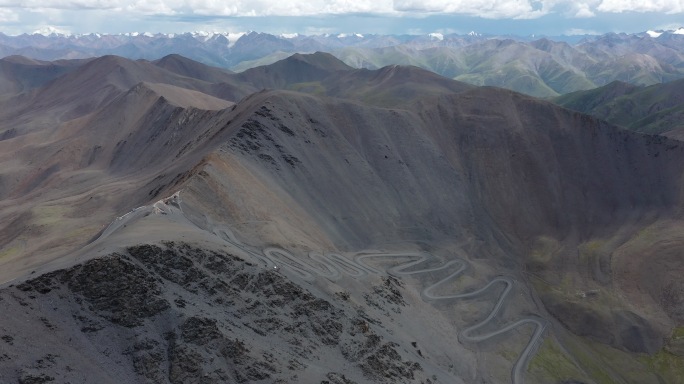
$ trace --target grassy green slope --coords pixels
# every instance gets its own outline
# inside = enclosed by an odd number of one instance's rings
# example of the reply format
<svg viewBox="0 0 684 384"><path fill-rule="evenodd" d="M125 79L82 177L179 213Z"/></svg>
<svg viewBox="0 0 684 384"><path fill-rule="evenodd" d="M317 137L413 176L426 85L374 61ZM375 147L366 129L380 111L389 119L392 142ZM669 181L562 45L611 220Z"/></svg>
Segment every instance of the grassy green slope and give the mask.
<svg viewBox="0 0 684 384"><path fill-rule="evenodd" d="M581 91L557 97L553 101L562 106L585 113L590 114L635 131L654 134L663 134L682 127L682 117L684 117L684 80L677 80L667 83L654 85L646 87L639 87L620 82L614 82L602 87L587 91Z"/></svg>

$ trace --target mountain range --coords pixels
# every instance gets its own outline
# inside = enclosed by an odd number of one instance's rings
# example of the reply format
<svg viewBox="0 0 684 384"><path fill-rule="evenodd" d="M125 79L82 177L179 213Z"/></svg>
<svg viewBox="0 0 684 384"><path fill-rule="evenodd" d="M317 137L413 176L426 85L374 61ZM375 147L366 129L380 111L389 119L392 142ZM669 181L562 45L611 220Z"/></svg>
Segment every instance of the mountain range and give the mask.
<svg viewBox="0 0 684 384"><path fill-rule="evenodd" d="M150 60L109 55L86 59L43 61L13 55L0 60L0 306L0 382L205 383L237 382L422 383L676 383L684 374L684 316L682 188L684 145L671 137L641 133L554 103L502 88L470 85L414 66L392 65L376 69L354 68L328 53L296 54L272 64L234 73L175 54ZM614 95L635 95L646 89L614 82ZM512 45L506 40L482 43Z"/></svg>
<svg viewBox="0 0 684 384"><path fill-rule="evenodd" d="M650 31L636 34L612 33L596 36L544 38L482 35L474 33L466 35L449 34L409 35L283 35L279 36L263 33L228 34L214 33L100 35L96 34L68 36L58 34L9 36L0 34L0 56L20 55L38 60L51 60L85 58L107 55L116 55L134 59L156 60L171 54L178 54L209 65L241 71L256 66L268 65L296 53L328 52L355 68L377 69L389 65L414 65L453 79L476 85L488 85L501 87L539 97L550 97L575 91L592 89L617 80L637 85L651 85L684 77L684 29L673 31Z"/></svg>

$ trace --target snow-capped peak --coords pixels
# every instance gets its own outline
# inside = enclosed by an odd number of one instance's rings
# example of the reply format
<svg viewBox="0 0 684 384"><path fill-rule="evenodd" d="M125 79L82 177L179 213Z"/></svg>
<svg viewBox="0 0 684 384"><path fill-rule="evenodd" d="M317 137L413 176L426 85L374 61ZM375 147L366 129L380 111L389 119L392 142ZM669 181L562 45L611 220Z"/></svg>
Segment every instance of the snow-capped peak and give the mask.
<svg viewBox="0 0 684 384"><path fill-rule="evenodd" d="M37 34L45 36L57 35L66 36L70 35L69 31L63 30L59 28L52 26L46 26L42 28L34 31L32 34L36 35Z"/></svg>
<svg viewBox="0 0 684 384"><path fill-rule="evenodd" d="M480 36L480 34L474 31L471 31L466 35L471 36Z"/></svg>
<svg viewBox="0 0 684 384"><path fill-rule="evenodd" d="M684 27L681 27L676 30L672 32L673 34L684 35Z"/></svg>
<svg viewBox="0 0 684 384"><path fill-rule="evenodd" d="M336 36L339 38L355 37L358 38L364 38L364 35L357 33L351 34L341 33Z"/></svg>
<svg viewBox="0 0 684 384"><path fill-rule="evenodd" d="M646 32L650 37L655 38L659 37L664 32L660 32L649 30L650 31L646 31Z"/></svg>
<svg viewBox="0 0 684 384"><path fill-rule="evenodd" d="M251 33L252 32L223 32L215 31L211 32L203 31L196 31L189 34L196 39L205 42L209 41L218 36L224 36L228 41L228 46L232 47L238 39L244 35Z"/></svg>
<svg viewBox="0 0 684 384"><path fill-rule="evenodd" d="M229 43L229 47L232 47L239 38L248 33L246 32L230 32L223 35L228 39Z"/></svg>
<svg viewBox="0 0 684 384"><path fill-rule="evenodd" d="M433 33L430 33L428 36L432 39L440 40L440 41L444 39L444 35L442 33L438 33L437 32Z"/></svg>
<svg viewBox="0 0 684 384"><path fill-rule="evenodd" d="M280 37L287 39L290 39L298 37L300 35L297 33L284 33L280 34Z"/></svg>

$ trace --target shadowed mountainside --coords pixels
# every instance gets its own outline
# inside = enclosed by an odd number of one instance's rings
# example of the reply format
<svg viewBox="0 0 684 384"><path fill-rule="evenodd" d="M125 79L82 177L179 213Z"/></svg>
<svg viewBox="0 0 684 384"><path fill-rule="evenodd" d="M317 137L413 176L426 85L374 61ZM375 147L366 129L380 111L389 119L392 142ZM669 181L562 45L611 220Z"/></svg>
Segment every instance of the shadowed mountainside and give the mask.
<svg viewBox="0 0 684 384"><path fill-rule="evenodd" d="M296 83L306 83L314 81L319 81L330 76L339 71L347 71L353 69L331 55L326 53L319 52L309 55L296 54L272 64L249 69L239 74L239 78L246 82L254 85L258 88L281 89Z"/></svg>
<svg viewBox="0 0 684 384"><path fill-rule="evenodd" d="M212 83L217 83L229 81L232 73L231 71L210 66L200 63L177 54L171 54L152 62L156 65L167 70L183 76L189 77L206 81Z"/></svg>
<svg viewBox="0 0 684 384"><path fill-rule="evenodd" d="M0 59L0 96L17 94L31 89L39 87L56 78L76 68L87 60L76 60L70 61L64 60L52 62L47 62L29 59L21 56L10 56Z"/></svg>
<svg viewBox="0 0 684 384"><path fill-rule="evenodd" d="M85 353L99 367L118 355L116 381L184 382L201 373L208 381L345 380L383 382L518 382L512 371L533 330L522 327L474 345L456 331L483 319L502 292L498 285L482 297L457 303L434 303L422 289L450 275L449 261L466 258L471 268L464 279L443 284L435 294L476 291L503 273L515 293L490 325L497 329L535 314L551 324L533 359L524 362L527 383L597 382L606 377L615 382L667 383L681 374L684 300L681 212L683 145L677 140L624 130L595 118L507 90L466 85L413 67L392 66L380 70L322 69L335 58L321 54L295 57L238 77L246 90L269 84L290 90L264 90L242 98L237 104L201 92L218 84L172 73L154 64L111 57L94 60L43 86L2 102L28 105L51 102L34 117L59 124L29 125L20 119L2 121L0 147L0 220L0 276L3 313L23 313L0 327L8 352L0 352L0 375L14 380L47 377L75 380L65 367ZM425 275L395 277L379 272L391 268L391 259L359 267L359 255L435 253L442 264L428 263ZM349 260L338 277L318 265L318 278L302 271L315 258L308 252L335 253ZM32 341L45 332L64 352L31 350ZM283 262L271 272L262 267L268 254ZM202 68L175 57L186 68ZM73 363L79 371L89 364ZM35 334L35 323L46 328Z"/></svg>

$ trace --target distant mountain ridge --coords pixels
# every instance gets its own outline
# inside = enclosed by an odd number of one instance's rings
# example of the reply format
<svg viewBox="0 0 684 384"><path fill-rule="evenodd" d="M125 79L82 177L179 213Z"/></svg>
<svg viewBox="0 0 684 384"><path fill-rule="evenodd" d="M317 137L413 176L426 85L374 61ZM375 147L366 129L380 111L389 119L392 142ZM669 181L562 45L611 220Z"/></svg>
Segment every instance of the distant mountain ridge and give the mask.
<svg viewBox="0 0 684 384"><path fill-rule="evenodd" d="M556 103L567 108L593 115L600 118L634 131L652 134L660 134L679 139L684 139L684 81L682 79L662 84L657 84L646 87L640 87L617 81L593 90L576 92L561 96L554 99Z"/></svg>
<svg viewBox="0 0 684 384"><path fill-rule="evenodd" d="M115 35L92 34L71 36L56 34L45 36L40 34L12 36L0 34L0 56L20 55L39 60L50 60L84 58L107 55L116 55L132 59L157 60L168 55L177 54L211 66L243 70L256 66L273 63L295 53L329 52L354 68L376 69L396 64L417 66L454 79L477 85L489 85L502 87L539 97L549 97L602 86L617 80L639 85L649 85L684 78L684 34L680 31L649 31L635 34L611 33L599 36L525 37L473 34L381 35L343 34L333 35L277 35L253 32L243 34L213 33L154 34L138 33Z"/></svg>

